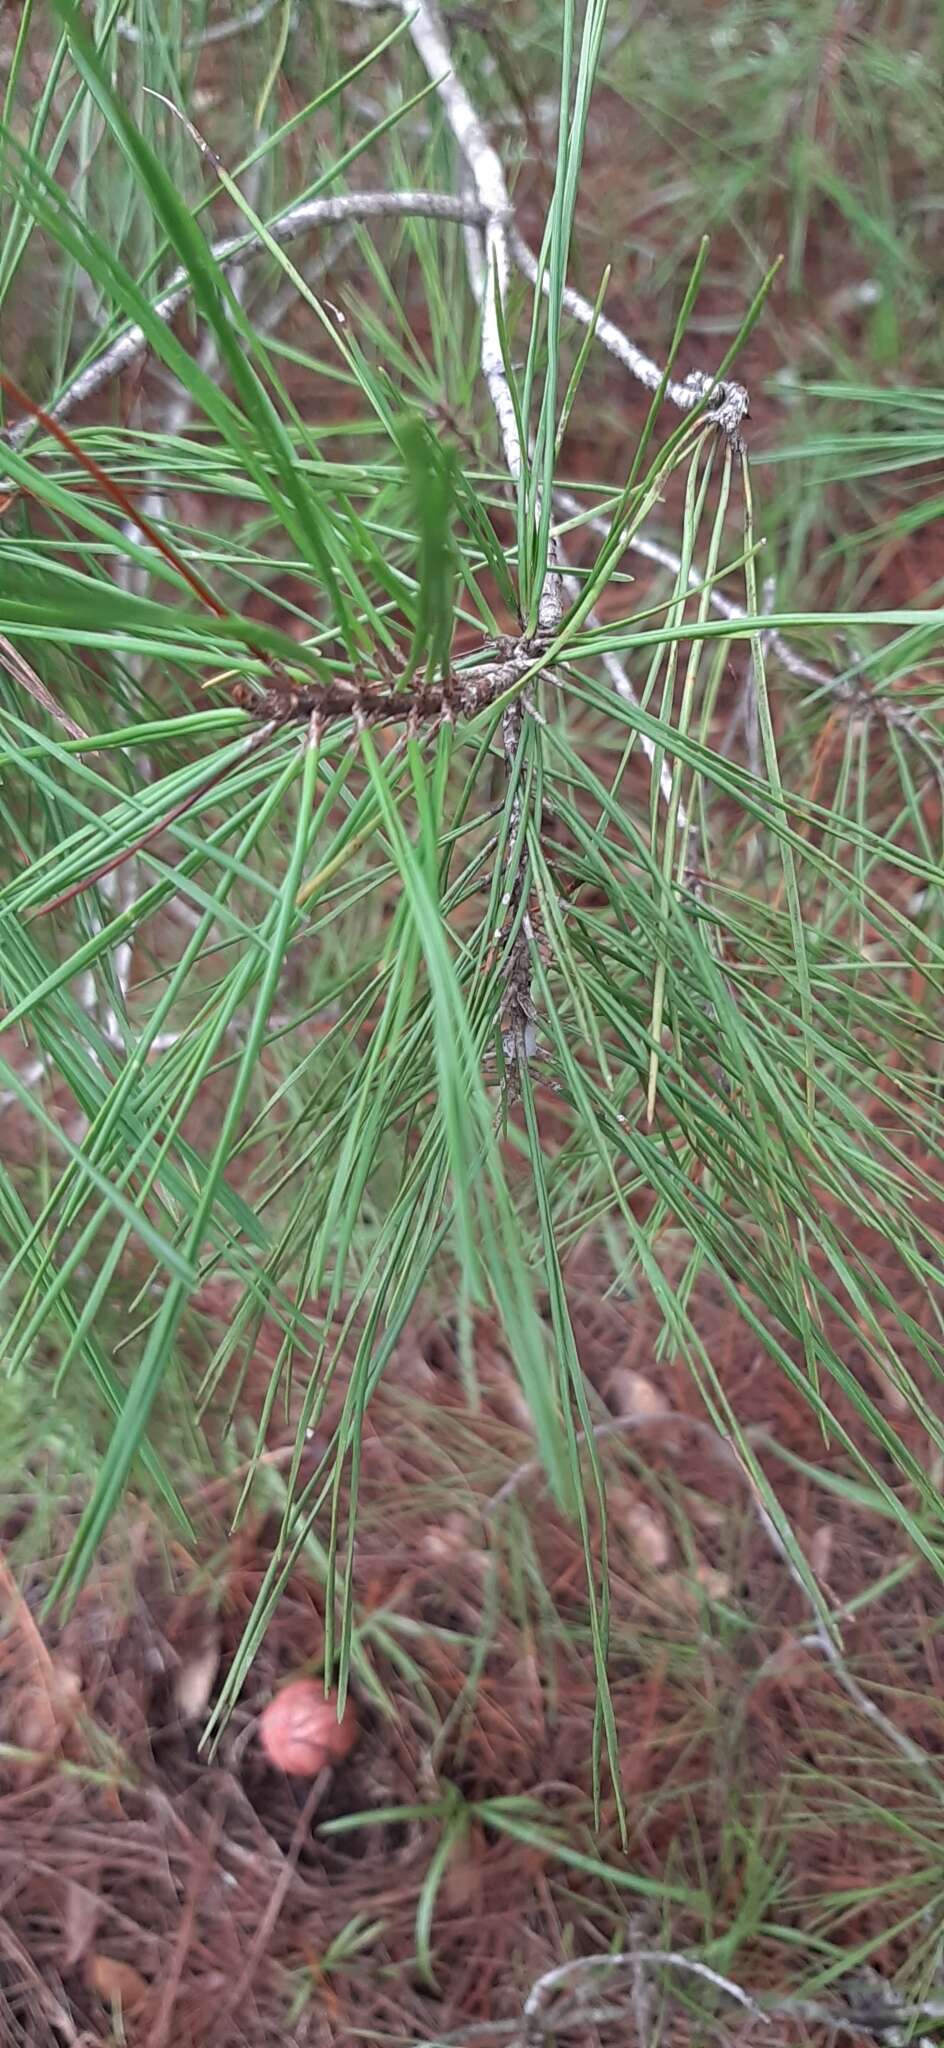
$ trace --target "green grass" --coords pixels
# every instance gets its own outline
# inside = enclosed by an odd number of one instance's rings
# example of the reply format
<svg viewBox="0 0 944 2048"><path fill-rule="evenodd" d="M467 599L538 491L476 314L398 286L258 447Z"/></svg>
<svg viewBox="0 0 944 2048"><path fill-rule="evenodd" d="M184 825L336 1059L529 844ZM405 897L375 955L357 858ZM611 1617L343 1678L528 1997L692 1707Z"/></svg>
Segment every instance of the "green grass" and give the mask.
<svg viewBox="0 0 944 2048"><path fill-rule="evenodd" d="M254 1456L277 1404L302 1390L278 1543L214 1724L237 1698L293 1557L318 1552L341 1687L358 1655L353 1552L365 1411L406 1329L447 1301L467 1333L490 1315L519 1377L553 1499L580 1523L587 1574L586 1650L599 1686L594 1758L619 1779L606 1559L594 1554L593 1408L574 1333L567 1258L588 1233L608 1246L611 1285L656 1301L661 1359L684 1362L747 1477L824 1637L838 1624L700 1324L701 1290L714 1290L818 1429L825 1461L869 1494L907 1554L941 1578L941 1234L932 1205L942 1161L939 571L899 588L888 565L937 516L942 368L928 267L934 28L908 7L836 39L836 7L714 7L694 35L671 6L626 32L598 5L506 9L487 67L477 26L452 22L457 63L521 192L544 180L543 299L513 280L495 323L513 423L501 444L479 363L482 322L454 221L403 218L280 246L269 226L297 200L351 189L457 189L457 151L401 18L332 7L313 49L276 8L202 111L198 10L131 9L138 41L58 0L54 13L26 8L7 87L0 245L0 309L17 337L9 368L45 409L130 321L145 330L148 358L55 437L41 419L9 450L0 547L0 631L93 745L69 737L5 669L0 679L1 981L7 1024L65 1093L72 1118L4 1056L0 1089L35 1128L36 1171L0 1166L0 1228L8 1261L3 1359L17 1431L58 1442L55 1402L93 1414L94 1469L52 1595L67 1607L88 1574L127 1486L157 1488L179 1523L204 1421L240 1404L241 1375L264 1318L280 1333ZM605 310L675 374L729 356L763 401L754 485L705 416L652 412L562 305L567 280L596 300L608 264ZM542 644L454 720L359 726L338 693L437 685L451 649L460 688L508 656L502 634L535 630L555 552L555 485L579 494L559 528L577 580ZM317 731L295 718L265 736L228 688L268 689L274 674L336 706ZM239 1305L209 1358L194 1297L215 1276L239 1285ZM340 1386L339 1419L318 1473L300 1487L301 1448ZM838 685L796 680L764 640L771 623ZM643 581L634 538L668 540L681 569ZM212 238L244 227L257 246L235 274L215 259ZM190 309L168 326L153 305L178 269L190 280ZM757 1849L759 1925L776 1895L777 1853ZM631 123L633 176L615 177L612 128ZM205 125L214 158L155 93ZM431 1905L444 1845L418 1925L428 1969ZM715 588L738 600L744 616L715 616ZM509 475L509 434L534 457Z"/></svg>

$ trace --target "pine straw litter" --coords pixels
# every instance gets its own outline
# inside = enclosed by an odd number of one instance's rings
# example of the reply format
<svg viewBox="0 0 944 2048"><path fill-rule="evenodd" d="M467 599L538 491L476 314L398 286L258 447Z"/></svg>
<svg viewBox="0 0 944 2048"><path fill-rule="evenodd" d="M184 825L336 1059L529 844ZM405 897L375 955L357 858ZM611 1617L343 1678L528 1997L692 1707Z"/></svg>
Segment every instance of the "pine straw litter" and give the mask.
<svg viewBox="0 0 944 2048"><path fill-rule="evenodd" d="M270 1557L279 1515L261 1493L232 1534L239 1475L206 1484L191 1504L201 1541L192 1555L139 1504L65 1624L39 1620L50 1562L4 1570L0 1693L0 2041L87 2048L122 2038L136 2048L274 2048L274 2043L423 2042L778 2042L892 2040L891 1979L907 1980L933 1937L944 1845L944 1696L939 1659L939 1585L929 1566L897 1552L890 1524L843 1482L843 1465L704 1280L697 1327L844 1627L841 1667L824 1658L803 1597L734 1460L710 1429L686 1367L658 1359L655 1306L604 1292L592 1248L571 1262L571 1299L608 1487L612 1686L630 1838L622 1846L611 1786L594 1825L591 1757L595 1694L579 1533L546 1500L517 1382L485 1319L475 1330L482 1405L470 1411L449 1326L414 1330L394 1359L366 1419L356 1555L353 1694L361 1731L349 1758L310 1781L275 1772L259 1747L258 1717L281 1683L320 1672L325 1630L322 1574L302 1556L214 1754L200 1743ZM276 1336L264 1330L244 1388L249 1405L265 1384ZM283 1413L260 1470L277 1486L292 1430ZM627 1968L626 1956L670 1951L700 1966ZM200 1297L211 1328L232 1308L222 1284ZM24 1535L14 1516L4 1534L14 1564ZM717 1988L729 1981L762 2012Z"/></svg>

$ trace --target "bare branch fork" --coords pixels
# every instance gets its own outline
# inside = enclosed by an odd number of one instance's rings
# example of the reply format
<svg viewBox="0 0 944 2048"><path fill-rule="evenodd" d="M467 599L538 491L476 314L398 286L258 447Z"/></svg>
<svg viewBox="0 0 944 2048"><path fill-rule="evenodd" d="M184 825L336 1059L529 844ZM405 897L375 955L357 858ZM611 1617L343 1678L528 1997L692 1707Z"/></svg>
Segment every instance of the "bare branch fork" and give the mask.
<svg viewBox="0 0 944 2048"><path fill-rule="evenodd" d="M518 482L526 459L502 354L500 314L513 260L533 284L549 284L516 227L501 161L456 71L435 0L396 0L462 153L474 192L460 196L420 191L354 193L303 202L276 219L267 232L277 243L288 244L313 228L372 218L422 216L455 222L463 227L469 281L482 310L481 367L495 412L510 478ZM360 723L405 717L429 719L475 713L532 670L541 644L551 640L562 618L564 598L578 587L565 573L561 547L552 531L549 565L540 597L537 639L521 642L510 671L507 660L444 678L439 688L368 690L337 682L328 692L297 689L283 673L277 691L236 693L237 699L259 716L280 723L292 717L351 715ZM43 424L55 433L57 424L136 359L149 345L144 328L134 324L71 380L47 410ZM715 425L736 445L749 402L742 386L714 380L699 370L681 382L667 380L666 396L684 412L706 405L705 426ZM600 316L580 294L565 286L564 307L585 324L594 323L595 338L649 389L659 388L663 373L612 321ZM773 632L769 641L791 672L849 697L848 686L802 660ZM219 264L241 266L260 240L253 232L230 235L211 246ZM168 323L190 296L191 279L179 271L151 309L158 319ZM524 988L524 964L532 939L528 919L515 913L517 939L506 968L511 982ZM628 702L638 701L622 662L609 652L602 658L614 689ZM635 535L626 544L677 571L677 558L659 544ZM20 446L41 414L35 411L6 430L7 445ZM527 707L521 707L513 732L507 718L502 732L508 758L514 758ZM731 619L746 616L732 601L713 589L709 602ZM660 763L662 795L669 801L672 777L665 761ZM575 500L556 493L563 509L580 512ZM909 714L897 708L896 722L911 729ZM521 1024L519 1051L534 1033ZM642 747L652 755L652 742L641 736ZM689 822L679 813L679 825L687 832ZM608 531L603 522L590 521L600 531Z"/></svg>
<svg viewBox="0 0 944 2048"><path fill-rule="evenodd" d="M484 265L481 241L476 237L479 272L491 270L498 289L504 290L512 261L534 285L539 275L538 261L516 226L501 162L465 89L458 81L437 8L426 0L346 0L350 7L397 5L410 22L414 42L436 87L475 183L475 197L420 191L354 193L301 202L271 223L267 232L283 247L319 227L372 219L415 216L442 219L485 230L490 266ZM925 744L930 737L919 719L902 706L888 705L801 656L779 632L770 631L767 645L790 675L876 713ZM145 352L149 339L140 325L132 325L69 382L48 410L52 419L63 420ZM745 387L698 370L679 381L668 379L665 396L684 412L694 409L715 391L718 399L707 415L735 440L750 405ZM581 294L567 285L562 298L566 310L584 325L594 324L595 338L645 388L657 390L663 373L613 320L596 310ZM503 375L493 290L483 342L483 368L499 421L512 475L516 477L520 454L514 411ZM180 270L152 306L155 317L168 323L188 300L192 282ZM260 245L255 232L227 235L210 247L220 265L239 263ZM662 543L641 533L627 539L627 548L677 575L680 557ZM718 589L711 589L710 604L719 615L740 621L744 609ZM33 420L23 419L0 435L17 448L33 431ZM242 21L224 26L227 33L244 29L268 11L267 0ZM580 512L578 502L559 490L554 497L569 516ZM627 694L612 670L613 656L606 662L616 689ZM601 535L609 530L593 518L586 523Z"/></svg>
<svg viewBox="0 0 944 2048"><path fill-rule="evenodd" d="M282 247L319 228L375 219L421 217L451 221L468 229L483 228L490 215L480 198L412 190L398 192L381 190L302 202L271 222L268 233ZM807 660L775 629L767 635L768 647L791 676L877 713L919 741L929 738L918 716L902 706L882 703L850 682ZM46 410L50 418L60 422L125 370L148 348L148 335L135 323L71 380ZM611 320L597 313L594 331L599 342L648 389L657 389L663 373ZM720 405L708 415L727 433L736 433L749 408L745 387L727 381L716 387L723 396ZM665 396L683 410L693 409L714 386L709 374L696 370L680 382L668 381ZM179 270L151 308L156 318L168 324L188 301L193 287L189 275ZM229 235L211 245L211 255L223 266L237 265L260 247L259 236L249 232ZM680 557L665 544L643 533L627 537L627 549L677 575ZM508 230L508 247L520 270L533 282L537 276L538 263L513 224ZM19 449L35 429L35 421L27 416L0 431L0 441ZM714 587L709 602L716 613L737 622L746 616L742 606ZM567 311L587 325L595 311L583 296L567 287L563 296ZM636 701L622 666L613 655L603 657L617 692ZM554 501L568 518L583 517L583 508L572 494L558 486ZM584 522L602 538L610 534L605 521L593 515ZM513 220L508 194L492 228ZM699 572L692 568L689 581L696 586Z"/></svg>
<svg viewBox="0 0 944 2048"><path fill-rule="evenodd" d="M497 414L510 473L517 478L521 457L513 406L504 376L497 324L495 290L506 286L511 260L533 284L539 274L537 260L515 225L501 162L467 93L456 78L448 45L434 5L396 0L410 21L414 43L433 77L466 161L472 166L476 194L467 196L413 190L354 193L304 201L274 219L267 231L282 247L321 227L385 218L428 217L484 230L491 267L486 265L481 236L465 235L476 295L492 280L487 325L483 323L483 370ZM135 323L73 377L47 409L50 418L62 422L148 350L148 335ZM598 313L582 295L567 286L564 296L565 309L584 324L595 323L595 339L647 389L657 389L662 371L610 318ZM682 381L668 380L665 396L684 411L692 410L716 387L720 403L709 415L727 433L736 435L749 407L745 388L730 381L718 384L705 372L695 371ZM782 636L772 631L768 643L784 667L798 679L851 698L853 687L801 657ZM156 318L168 324L188 300L193 286L187 274L178 270L151 309ZM227 235L211 245L211 255L223 266L239 264L260 245L254 231ZM678 573L680 559L661 543L639 534L626 542L633 551ZM19 448L34 430L34 420L25 417L6 429L0 438ZM740 607L718 590L712 590L710 604L719 614L736 620L744 616ZM619 694L627 695L623 666L610 655L605 662ZM901 707L887 707L888 719L910 731L910 715ZM557 491L556 500L569 515L580 511L576 501ZM609 529L591 520L592 529L601 533Z"/></svg>
<svg viewBox="0 0 944 2048"><path fill-rule="evenodd" d="M403 192L379 191L347 194L301 202L273 220L267 231L272 240L285 247L313 229L354 221L401 217L424 217L459 223L482 224L487 212L478 201L440 193L408 190ZM60 422L132 364L149 346L147 333L136 323L123 331L99 356L77 373L46 409L49 417ZM151 309L156 319L166 324L173 320L192 294L192 281L187 273L179 269ZM210 255L223 267L239 262L260 245L259 236L252 232L227 235L210 246ZM34 422L29 417L6 428L0 440L18 448L33 430Z"/></svg>

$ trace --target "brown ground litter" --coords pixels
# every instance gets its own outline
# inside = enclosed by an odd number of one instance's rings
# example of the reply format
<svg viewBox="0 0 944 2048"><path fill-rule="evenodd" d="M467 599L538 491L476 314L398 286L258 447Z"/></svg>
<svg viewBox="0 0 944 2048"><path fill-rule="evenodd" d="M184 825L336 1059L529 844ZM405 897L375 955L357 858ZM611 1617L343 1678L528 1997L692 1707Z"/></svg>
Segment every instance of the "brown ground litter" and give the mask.
<svg viewBox="0 0 944 2048"><path fill-rule="evenodd" d="M575 1529L543 1499L515 1381L487 1323L476 1334L485 1405L469 1415L447 1326L416 1332L395 1357L366 1422L355 1580L358 1639L366 1661L352 1682L363 1730L349 1759L313 1787L273 1772L260 1752L255 1721L281 1681L321 1665L323 1586L302 1562L293 1574L215 1757L200 1753L200 1725L224 1678L278 1534L275 1519L259 1515L228 1536L235 1487L215 1484L194 1505L201 1545L191 1556L142 1513L59 1630L34 1621L45 1573L34 1567L4 1634L2 1741L36 1756L5 1755L0 1846L5 1945L0 2006L9 2040L105 2042L115 1999L129 2042L206 2048L285 2041L424 2040L517 2017L534 1980L571 1956L601 1954L630 1913L656 1947L660 1907L623 1886L628 1878L671 1885L673 1944L705 1941L704 1893L732 1920L747 1907L764 1856L778 1857L769 1899L738 1956L737 1971L753 1990L784 1990L783 1929L803 1948L815 1930L850 1949L873 1942L872 1965L890 1975L912 1951L919 1908L931 1910L944 1830L944 1702L936 1641L937 1579L916 1563L844 1630L847 1669L928 1758L919 1771L855 1707L811 1640L805 1603L763 1529L741 1476L710 1439L687 1371L655 1361L656 1310L602 1295L599 1267L588 1249L571 1272L574 1322L600 1414L629 1416L635 1426L599 1436L609 1490L613 1695L630 1837L622 1850L611 1791L593 1835L590 1760L594 1701L583 1562ZM860 1595L895 1565L884 1520L771 1457L770 1472L835 1604ZM827 1462L811 1416L755 1358L745 1330L706 1286L696 1320L745 1425L816 1466ZM417 1962L416 1919L448 1796L472 1809L434 1899L435 1986ZM532 1840L509 1836L488 1801L531 1799ZM275 1339L264 1330L246 1389L264 1380ZM784 2043L820 2038L778 2018ZM436 1808L435 1813L370 1819L390 1808ZM212 1321L229 1306L221 1289L205 1303ZM575 1853L600 1859L596 1875L567 1862ZM324 1833L325 1823L353 1816L351 1832Z"/></svg>

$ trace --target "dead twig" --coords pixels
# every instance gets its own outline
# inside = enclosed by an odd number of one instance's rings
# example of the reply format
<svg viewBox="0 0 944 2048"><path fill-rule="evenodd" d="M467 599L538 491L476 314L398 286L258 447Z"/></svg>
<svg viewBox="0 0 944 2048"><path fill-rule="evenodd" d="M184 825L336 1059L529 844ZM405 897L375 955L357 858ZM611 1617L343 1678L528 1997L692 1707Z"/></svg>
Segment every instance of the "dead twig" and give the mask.
<svg viewBox="0 0 944 2048"><path fill-rule="evenodd" d="M805 659L776 628L766 628L763 634L764 651L773 654L782 667L795 679L842 699L852 710L876 714L933 752L935 736L917 713L866 690L851 677L837 675ZM682 560L674 549L642 532L625 536L625 549L679 576ZM579 521L601 540L610 538L610 525L600 514L588 514L576 496L563 487L555 487L554 502L568 520ZM709 595L710 608L720 616L739 623L749 616L743 607L713 583ZM689 588L699 588L703 580L694 564L688 571Z"/></svg>
<svg viewBox="0 0 944 2048"><path fill-rule="evenodd" d="M483 221L481 204L443 193L407 191L355 193L303 202L273 219L265 232L282 247L312 230L348 221L419 216L463 223ZM122 372L149 348L149 337L139 324L127 327L103 353L73 377L56 399L45 409L48 418L60 422ZM152 315L167 325L188 300L193 289L191 277L181 270L175 272L164 292L151 304ZM240 262L263 246L257 233L232 234L210 245L210 255L222 266ZM35 427L33 418L15 422L0 438L18 449Z"/></svg>
<svg viewBox="0 0 944 2048"><path fill-rule="evenodd" d="M541 2043L568 2021L567 2002L559 2009L550 2005L551 1995L566 1986L571 1994L570 2007L584 2005L583 1992L591 1979L595 1980L605 1973L617 1974L629 1970L635 1978L643 1971L659 1969L674 1970L696 1976L735 2001L761 2024L768 2024L768 2016L754 1998L739 1985L698 1960L675 1951L642 1950L619 1955L601 1955L578 1958L546 1971L531 1988L523 2007L523 2048L541 2048Z"/></svg>
<svg viewBox="0 0 944 2048"><path fill-rule="evenodd" d="M250 8L240 17L230 17L210 25L199 32L182 38L179 47L184 53L204 49L224 42L262 25L280 4L280 0L258 0L258 4ZM116 33L129 44L140 45L146 42L146 38L134 23L120 15L115 24Z"/></svg>
<svg viewBox="0 0 944 2048"><path fill-rule="evenodd" d="M749 395L745 387L733 381L718 381L705 371L694 370L682 381L669 378L665 383L665 397L685 414L706 404L706 417L723 432L734 448L740 446L740 430L749 410ZM563 307L584 326L593 327L595 338L646 388L655 392L663 382L664 370L650 358L619 327L578 292L565 284L560 295ZM549 291L549 277L541 271L537 258L514 226L509 232L509 247L517 265L533 286Z"/></svg>

